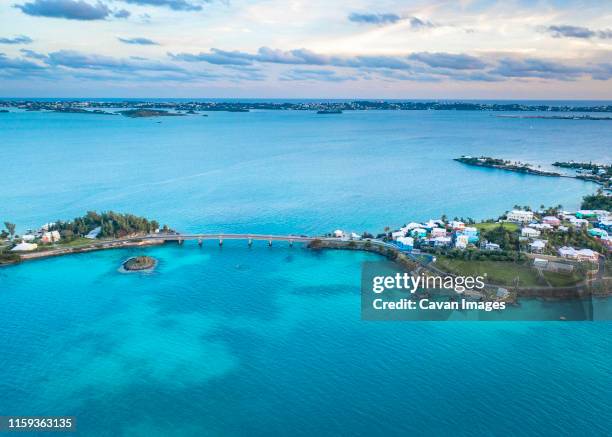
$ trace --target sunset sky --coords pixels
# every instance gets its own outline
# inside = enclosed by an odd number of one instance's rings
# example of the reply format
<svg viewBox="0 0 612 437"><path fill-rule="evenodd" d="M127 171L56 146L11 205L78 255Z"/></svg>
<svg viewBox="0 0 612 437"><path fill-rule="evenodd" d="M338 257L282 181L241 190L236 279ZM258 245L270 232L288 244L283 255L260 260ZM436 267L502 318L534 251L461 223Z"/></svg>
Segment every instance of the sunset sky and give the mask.
<svg viewBox="0 0 612 437"><path fill-rule="evenodd" d="M369 98L612 99L612 1L512 1L462 0L447 1L215 0L2 0L0 7L0 97L184 97Z"/></svg>

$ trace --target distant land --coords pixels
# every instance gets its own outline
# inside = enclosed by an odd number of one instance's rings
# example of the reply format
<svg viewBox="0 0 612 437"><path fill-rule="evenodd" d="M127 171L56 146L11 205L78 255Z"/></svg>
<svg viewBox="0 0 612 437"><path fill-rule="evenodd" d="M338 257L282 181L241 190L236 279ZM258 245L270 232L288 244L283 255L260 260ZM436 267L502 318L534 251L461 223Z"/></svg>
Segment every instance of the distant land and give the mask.
<svg viewBox="0 0 612 437"><path fill-rule="evenodd" d="M340 102L311 101L303 102L236 102L202 101L180 102L169 100L165 102L144 100L140 101L106 101L60 100L54 101L29 99L19 100L6 100L0 100L0 108L16 108L28 111L41 111L116 114L116 112L107 112L103 110L163 110L191 114L201 111L247 112L251 110L278 110L315 111L321 114L339 114L345 111L380 110L394 110L481 111L504 112L540 112L563 113L593 112L600 113L612 113L612 105L606 104L594 106L570 106L532 105L516 103L484 103L432 101L428 102L371 100L360 100ZM574 119L575 115L562 118ZM608 119L606 118L588 118L584 119Z"/></svg>

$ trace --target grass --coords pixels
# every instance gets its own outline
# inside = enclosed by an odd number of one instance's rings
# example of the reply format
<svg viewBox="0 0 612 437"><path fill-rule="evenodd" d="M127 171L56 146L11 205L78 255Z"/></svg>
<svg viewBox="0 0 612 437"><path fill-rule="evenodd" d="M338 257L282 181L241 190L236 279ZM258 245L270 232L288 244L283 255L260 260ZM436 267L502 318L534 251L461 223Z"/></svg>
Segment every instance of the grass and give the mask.
<svg viewBox="0 0 612 437"><path fill-rule="evenodd" d="M515 223L504 222L502 223L479 223L472 225L482 232L486 232L498 227L501 225L508 231L514 232L519 230L519 225Z"/></svg>
<svg viewBox="0 0 612 437"><path fill-rule="evenodd" d="M554 272L550 272L544 271L543 275L550 284L555 287L571 286L581 281L584 277L579 273L575 271L570 274L566 274Z"/></svg>
<svg viewBox="0 0 612 437"><path fill-rule="evenodd" d="M486 282L494 284L511 286L515 284L515 279L519 276L519 286L530 286L543 285L536 270L525 264L519 264L507 261L477 261L458 259L454 259L443 256L438 256L435 265L441 269L458 275L469 276L483 276L486 274Z"/></svg>

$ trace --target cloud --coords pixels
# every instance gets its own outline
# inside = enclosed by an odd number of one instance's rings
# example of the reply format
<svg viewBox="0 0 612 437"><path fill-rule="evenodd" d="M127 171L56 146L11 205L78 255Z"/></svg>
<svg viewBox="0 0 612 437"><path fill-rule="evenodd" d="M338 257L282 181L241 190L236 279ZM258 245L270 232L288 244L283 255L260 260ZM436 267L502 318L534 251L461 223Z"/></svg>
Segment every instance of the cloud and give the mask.
<svg viewBox="0 0 612 437"><path fill-rule="evenodd" d="M15 75L19 75L21 77L43 72L45 68L38 64L27 60L16 58L9 58L4 53L0 53L0 75L2 76L15 77Z"/></svg>
<svg viewBox="0 0 612 437"><path fill-rule="evenodd" d="M572 66L553 61L531 58L522 59L504 58L499 61L498 66L491 72L505 77L518 78L541 78L563 80L573 80L582 75L591 73L595 70L593 68Z"/></svg>
<svg viewBox="0 0 612 437"><path fill-rule="evenodd" d="M61 18L77 20L102 20L107 18L112 15L111 9L105 4L98 1L95 5L88 3L83 0L35 0L22 4L18 4L14 6L27 15L54 18Z"/></svg>
<svg viewBox="0 0 612 437"><path fill-rule="evenodd" d="M21 49L20 52L26 57L33 59L43 60L47 58L47 55L42 54L28 49Z"/></svg>
<svg viewBox="0 0 612 437"><path fill-rule="evenodd" d="M315 81L338 82L357 79L353 76L344 76L338 75L334 70L314 69L293 69L282 74L279 79L285 81L306 81L304 80Z"/></svg>
<svg viewBox="0 0 612 437"><path fill-rule="evenodd" d="M117 11L112 15L116 18L128 18L131 14L128 10L122 9Z"/></svg>
<svg viewBox="0 0 612 437"><path fill-rule="evenodd" d="M160 44L150 39L141 37L130 38L126 38L118 37L118 40L126 44L137 45L158 45Z"/></svg>
<svg viewBox="0 0 612 437"><path fill-rule="evenodd" d="M473 56L462 54L436 53L422 52L420 53L415 53L409 56L410 59L416 60L432 67L437 67L462 70L467 69L483 69L486 65L483 61Z"/></svg>
<svg viewBox="0 0 612 437"><path fill-rule="evenodd" d="M70 50L62 50L49 53L45 59L46 63L51 66L75 69L108 70L118 72L153 71L160 71L183 72L186 71L178 65L156 61L129 59L116 58L108 56L92 54L88 54Z"/></svg>
<svg viewBox="0 0 612 437"><path fill-rule="evenodd" d="M608 39L612 39L612 29L600 30L594 30L584 27L569 25L551 25L546 28L546 31L556 38L564 38L562 37L573 38L588 39L593 38Z"/></svg>
<svg viewBox="0 0 612 437"><path fill-rule="evenodd" d="M176 11L198 11L202 10L202 6L200 1L176 0L122 0L125 2L130 4L134 4L144 6L151 6L166 7ZM203 3L208 3L210 0L204 0Z"/></svg>
<svg viewBox="0 0 612 437"><path fill-rule="evenodd" d="M358 23L373 24L387 24L394 23L398 22L401 18L399 15L392 13L351 13L348 17L349 21Z"/></svg>
<svg viewBox="0 0 612 437"><path fill-rule="evenodd" d="M33 41L30 37L23 35L19 35L12 38L0 38L0 44L10 44L12 45L17 44L29 44L33 42Z"/></svg>
<svg viewBox="0 0 612 437"><path fill-rule="evenodd" d="M409 21L412 28L415 29L432 27L436 27L435 26L432 22L420 19L420 18L414 16L406 18L409 20Z"/></svg>

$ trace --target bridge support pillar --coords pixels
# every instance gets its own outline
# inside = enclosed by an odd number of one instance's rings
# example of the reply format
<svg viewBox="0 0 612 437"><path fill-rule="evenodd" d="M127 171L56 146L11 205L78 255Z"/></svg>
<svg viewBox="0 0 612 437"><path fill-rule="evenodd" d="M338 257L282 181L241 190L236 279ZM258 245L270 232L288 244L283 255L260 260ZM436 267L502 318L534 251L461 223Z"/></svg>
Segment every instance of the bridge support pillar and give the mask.
<svg viewBox="0 0 612 437"><path fill-rule="evenodd" d="M198 245L201 247L203 245L203 241L200 237L200 239L198 239Z"/></svg>
<svg viewBox="0 0 612 437"><path fill-rule="evenodd" d="M289 246L292 247L293 247L293 240L289 240Z"/></svg>
<svg viewBox="0 0 612 437"><path fill-rule="evenodd" d="M251 247L253 243L253 242L252 238L249 238L248 241L248 246Z"/></svg>
<svg viewBox="0 0 612 437"><path fill-rule="evenodd" d="M269 247L273 246L272 245L272 240L269 240L268 243L269 243Z"/></svg>
<svg viewBox="0 0 612 437"><path fill-rule="evenodd" d="M182 239L178 239L178 244L181 245L183 244L183 240Z"/></svg>
<svg viewBox="0 0 612 437"><path fill-rule="evenodd" d="M223 244L223 239L219 239L219 246L222 246Z"/></svg>

